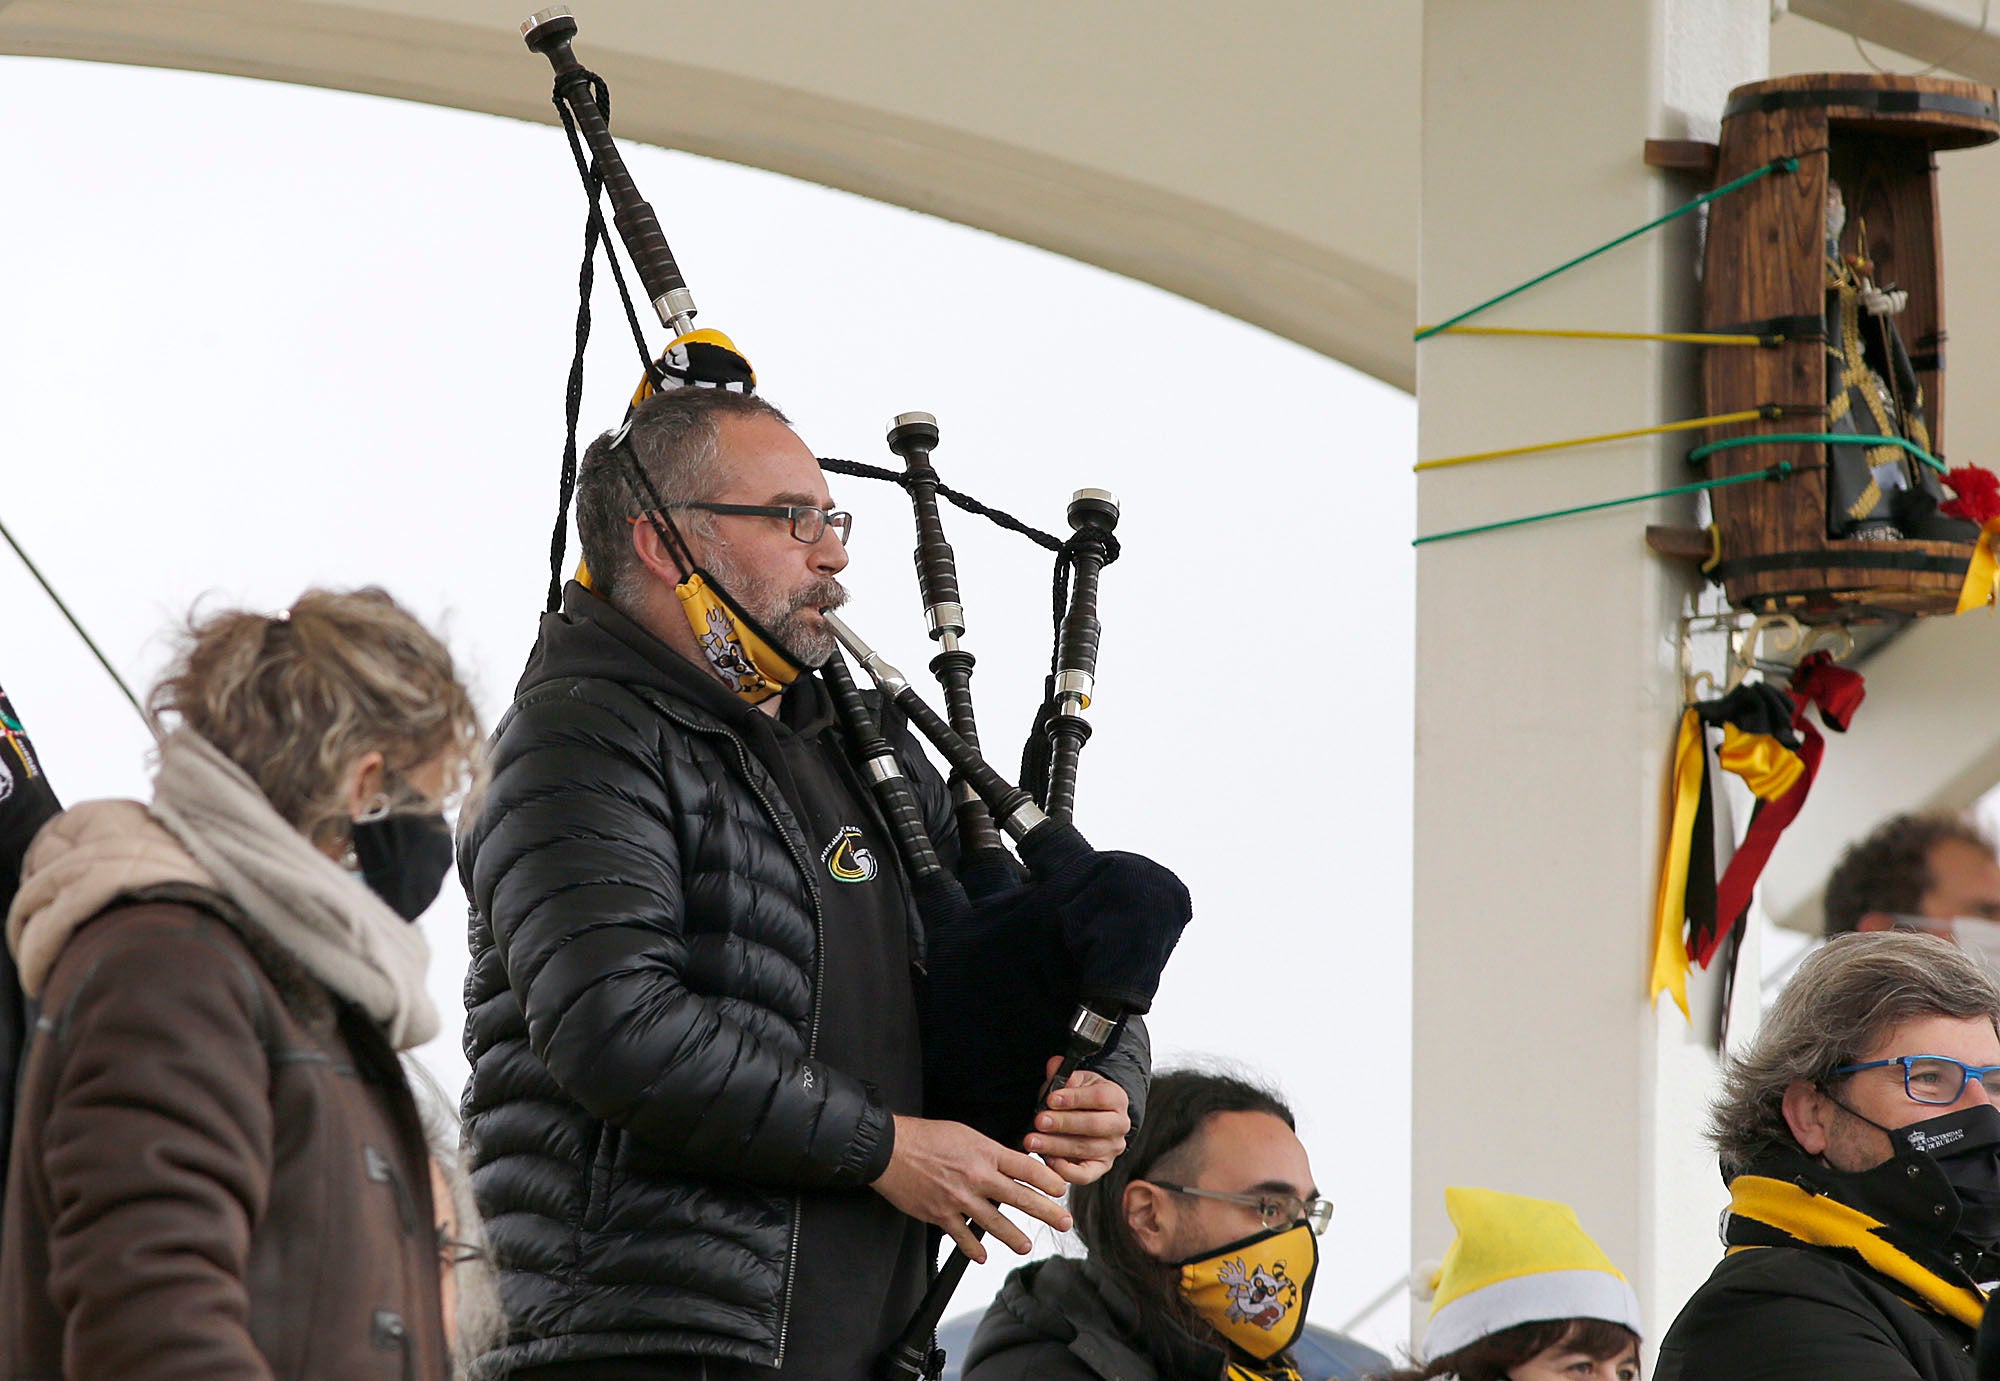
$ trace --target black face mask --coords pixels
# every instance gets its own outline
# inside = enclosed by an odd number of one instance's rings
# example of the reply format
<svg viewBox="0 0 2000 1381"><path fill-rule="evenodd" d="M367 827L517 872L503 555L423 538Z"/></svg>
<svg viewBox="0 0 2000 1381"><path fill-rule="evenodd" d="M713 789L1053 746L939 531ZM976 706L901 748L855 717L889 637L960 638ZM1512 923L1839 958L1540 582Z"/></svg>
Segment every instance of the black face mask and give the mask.
<svg viewBox="0 0 2000 1381"><path fill-rule="evenodd" d="M1844 1176L1859 1190L1863 1207L1871 1207L1875 1189L1882 1188L1886 1208L1907 1178L1903 1169L1911 1160L1929 1160L1938 1168L1955 1193L1962 1209L1953 1236L1984 1254L2000 1253L2000 1108L1985 1103L1890 1130L1838 1102L1842 1110L1885 1133L1889 1140L1893 1158L1873 1169Z"/></svg>
<svg viewBox="0 0 2000 1381"><path fill-rule="evenodd" d="M1892 1142L1897 1144L1897 1155L1927 1155L1938 1165L1955 1192L1962 1210L1955 1234L1988 1253L2000 1248L2000 1109L1990 1104L1980 1105L1913 1124L1890 1133Z"/></svg>
<svg viewBox="0 0 2000 1381"><path fill-rule="evenodd" d="M352 821L351 836L356 860L364 882L406 921L415 922L439 894L443 880L454 862L450 829L443 815L391 814L378 819Z"/></svg>

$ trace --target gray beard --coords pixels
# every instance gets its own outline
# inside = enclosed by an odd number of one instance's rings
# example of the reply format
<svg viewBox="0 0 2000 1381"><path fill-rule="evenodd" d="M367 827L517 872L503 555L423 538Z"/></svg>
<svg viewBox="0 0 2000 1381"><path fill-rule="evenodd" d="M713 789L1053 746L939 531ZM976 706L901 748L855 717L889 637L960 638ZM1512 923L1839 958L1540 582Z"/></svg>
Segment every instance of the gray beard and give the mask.
<svg viewBox="0 0 2000 1381"><path fill-rule="evenodd" d="M712 552L708 568L737 605L780 643L782 651L797 659L805 670L823 667L838 647L837 639L823 622L808 620L805 611L838 608L847 601L847 593L837 580L827 577L791 594L778 590L772 583L750 576L722 551Z"/></svg>

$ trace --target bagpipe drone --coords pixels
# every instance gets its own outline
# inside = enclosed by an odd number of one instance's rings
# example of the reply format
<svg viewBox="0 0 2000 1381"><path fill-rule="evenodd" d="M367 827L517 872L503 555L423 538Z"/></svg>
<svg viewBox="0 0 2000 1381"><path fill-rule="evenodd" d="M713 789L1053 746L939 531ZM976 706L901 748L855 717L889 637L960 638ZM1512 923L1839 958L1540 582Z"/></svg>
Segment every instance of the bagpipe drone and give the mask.
<svg viewBox="0 0 2000 1381"><path fill-rule="evenodd" d="M1146 1013L1192 906L1173 873L1147 859L1092 849L1072 823L1080 754L1088 738L1100 629L1097 608L1100 571L1117 558L1118 501L1103 490L1077 490L1067 511L1071 539L1061 542L942 485L930 461L940 435L934 417L914 411L897 416L887 436L903 472L822 459L830 472L898 482L910 496L917 529L916 568L947 712L941 715L842 619L823 614L841 645L861 664L887 703L930 741L951 767L962 854L954 872L940 858L882 724L838 650L821 669L860 767L890 828L927 931L928 961L919 993L927 1116L965 1122L999 1141L1017 1145L1052 1091L1113 1044L1127 1016ZM697 308L654 213L638 192L609 132L609 89L571 51L577 22L560 6L525 21L522 37L555 68L554 95L589 201L576 348L567 390L568 429L552 555L550 608L559 605L568 505L574 489L582 365L594 258L602 239L645 372L634 405L658 388L681 386L755 387L755 374L727 336L692 327ZM954 555L939 518L940 495L1055 550L1056 643L1044 699L1023 754L1021 785L1010 784L983 757L969 688L975 659L961 644L966 626ZM937 1377L943 1368L934 1329L969 1261L955 1249L878 1374L891 1378ZM612 205L612 226L671 341L657 360L650 352L599 211L600 191Z"/></svg>

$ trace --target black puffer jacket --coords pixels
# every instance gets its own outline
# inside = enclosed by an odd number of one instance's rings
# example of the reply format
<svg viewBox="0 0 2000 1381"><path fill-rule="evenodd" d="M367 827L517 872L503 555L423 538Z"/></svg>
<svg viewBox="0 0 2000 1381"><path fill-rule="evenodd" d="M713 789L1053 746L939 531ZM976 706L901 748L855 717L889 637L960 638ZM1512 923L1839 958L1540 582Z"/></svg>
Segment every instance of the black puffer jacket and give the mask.
<svg viewBox="0 0 2000 1381"><path fill-rule="evenodd" d="M1923 1303L1914 1289L1874 1269L1851 1247L1807 1245L1732 1213L1725 1218L1725 1241L1734 1248L1685 1306L1662 1342L1654 1381L1974 1381L1974 1329ZM1978 1293L1957 1265L1948 1233L1960 1214L1955 1193L1929 1158L1897 1160L1893 1202L1870 1204L1866 1210L1895 1225L1876 1232L1944 1285ZM1837 1205L1847 1202L1840 1183L1800 1155L1780 1153L1755 1173L1796 1186Z"/></svg>
<svg viewBox="0 0 2000 1381"><path fill-rule="evenodd" d="M692 1353L774 1364L783 1358L800 1190L868 1185L889 1164L893 1119L872 1088L812 1058L819 1032L815 969L820 905L803 830L747 741L757 714L603 601L571 584L562 614L550 615L494 743L491 786L481 813L460 839L460 865L472 906L466 1049L474 1069L464 1099L475 1189L499 1266L512 1337L480 1366L482 1376L558 1362ZM894 738L944 858L955 853L956 833L944 784L899 730ZM1133 1095L1135 1123L1146 1069L1142 1029L1107 1071ZM923 955L921 925L912 914L911 954Z"/></svg>

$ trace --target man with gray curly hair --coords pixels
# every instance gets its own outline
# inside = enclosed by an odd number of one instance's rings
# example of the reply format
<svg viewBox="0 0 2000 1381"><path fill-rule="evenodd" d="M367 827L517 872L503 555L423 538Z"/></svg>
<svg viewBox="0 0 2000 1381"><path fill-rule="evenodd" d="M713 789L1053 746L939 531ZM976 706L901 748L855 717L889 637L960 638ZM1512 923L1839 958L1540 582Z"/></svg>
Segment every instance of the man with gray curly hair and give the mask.
<svg viewBox="0 0 2000 1381"><path fill-rule="evenodd" d="M1751 1048L1728 1063L1709 1129L1732 1198L1722 1229L1727 1255L1681 1313L1662 1345L1657 1381L1855 1377L1972 1380L1972 1347L1989 1290L2000 1278L2000 987L1960 948L1930 935L1894 932L1838 936L1806 961L1770 1011Z"/></svg>

